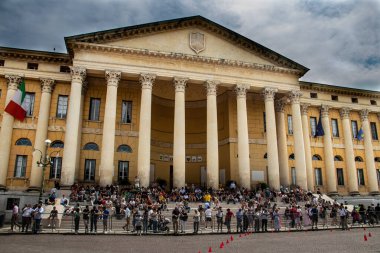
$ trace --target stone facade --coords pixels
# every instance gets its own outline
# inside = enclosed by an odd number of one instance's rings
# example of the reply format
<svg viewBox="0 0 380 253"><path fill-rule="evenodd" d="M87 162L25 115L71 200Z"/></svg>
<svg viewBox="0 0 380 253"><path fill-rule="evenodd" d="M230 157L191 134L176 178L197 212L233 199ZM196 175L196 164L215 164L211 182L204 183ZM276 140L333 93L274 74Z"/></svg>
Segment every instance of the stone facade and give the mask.
<svg viewBox="0 0 380 253"><path fill-rule="evenodd" d="M4 48L0 48L0 59L5 63L0 66L0 155L4 156L0 164L0 186L9 190L17 191L38 189L42 179L40 167L34 165L41 155L32 148L42 149L44 138L65 143L63 148L49 148L48 153L56 151L62 159L61 178L50 178L49 167L44 175L46 188L51 187L56 179L69 186L74 182L105 185L118 182L122 176L132 181L137 175L144 186L158 178L166 179L169 186L181 187L185 184L200 184L215 187L233 179L246 188L265 181L275 188L295 183L306 189L315 190L318 186L324 192L334 194L377 194L379 190L380 146L379 140L372 137L373 125L380 129L380 93L298 81L308 69L256 43L236 34L201 17L193 17L176 20L118 29L86 35L81 35L65 38L69 54L63 54ZM33 113L22 122L14 121L3 109L21 78L25 79L27 92L34 93ZM318 121L321 115L326 133L324 137L313 138L312 119ZM26 171L21 177L15 174L17 155L26 155ZM68 96L66 117L58 117L58 96ZM352 137L352 120L365 130L363 141ZM191 33L200 33L203 41L194 42L199 49L204 42L204 49L195 51L190 44ZM20 138L28 138L33 146L15 145ZM358 169L362 169L364 181L358 184ZM343 171L343 182L337 178L337 168ZM87 143L95 143L99 148L85 149ZM28 69L28 63L38 63L38 69ZM93 98L100 102L98 110L94 110ZM338 134L333 130L332 121L337 123ZM127 145L127 149L120 150L120 145ZM122 113L128 114L128 119L123 118ZM119 168L129 168L122 173ZM95 161L90 167L88 160ZM6 136L10 141L1 141ZM93 168L93 179L89 174Z"/></svg>

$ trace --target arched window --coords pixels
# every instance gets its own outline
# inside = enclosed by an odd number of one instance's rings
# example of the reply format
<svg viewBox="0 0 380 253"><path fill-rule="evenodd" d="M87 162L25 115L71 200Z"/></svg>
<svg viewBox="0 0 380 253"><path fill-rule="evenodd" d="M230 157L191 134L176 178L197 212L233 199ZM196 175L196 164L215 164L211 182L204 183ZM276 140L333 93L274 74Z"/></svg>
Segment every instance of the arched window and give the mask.
<svg viewBox="0 0 380 253"><path fill-rule="evenodd" d="M314 156L313 154L312 160L321 161L322 159L320 155L316 154Z"/></svg>
<svg viewBox="0 0 380 253"><path fill-rule="evenodd" d="M15 145L20 146L32 146L32 144L30 140L26 138L21 138L16 141Z"/></svg>
<svg viewBox="0 0 380 253"><path fill-rule="evenodd" d="M120 145L117 149L117 152L121 152L132 153L132 150L130 146L125 144Z"/></svg>
<svg viewBox="0 0 380 253"><path fill-rule="evenodd" d="M363 158L359 156L356 156L355 158L355 162L363 162Z"/></svg>
<svg viewBox="0 0 380 253"><path fill-rule="evenodd" d="M84 145L83 150L90 150L99 151L99 148L97 144L92 142L90 142Z"/></svg>
<svg viewBox="0 0 380 253"><path fill-rule="evenodd" d="M295 156L293 152L289 157L289 160L295 160Z"/></svg>
<svg viewBox="0 0 380 253"><path fill-rule="evenodd" d="M343 161L343 158L341 156L337 155L334 157L334 161Z"/></svg>
<svg viewBox="0 0 380 253"><path fill-rule="evenodd" d="M50 146L50 147L55 148L64 148L64 142L59 140L56 140L52 142Z"/></svg>
<svg viewBox="0 0 380 253"><path fill-rule="evenodd" d="M264 159L267 159L267 153L264 154Z"/></svg>
<svg viewBox="0 0 380 253"><path fill-rule="evenodd" d="M380 157L375 157L374 161L375 159L375 162L380 162Z"/></svg>

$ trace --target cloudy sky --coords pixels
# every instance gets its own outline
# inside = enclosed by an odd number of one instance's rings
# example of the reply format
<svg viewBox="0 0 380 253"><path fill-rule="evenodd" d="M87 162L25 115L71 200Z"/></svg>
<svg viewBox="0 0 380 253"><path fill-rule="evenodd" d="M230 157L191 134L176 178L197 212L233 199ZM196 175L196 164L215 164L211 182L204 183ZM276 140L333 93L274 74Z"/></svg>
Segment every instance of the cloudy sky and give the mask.
<svg viewBox="0 0 380 253"><path fill-rule="evenodd" d="M380 0L241 0L82 0L0 0L0 46L52 51L65 52L64 37L73 35L126 26L195 15L201 15L241 34L311 69L301 80L380 91Z"/></svg>

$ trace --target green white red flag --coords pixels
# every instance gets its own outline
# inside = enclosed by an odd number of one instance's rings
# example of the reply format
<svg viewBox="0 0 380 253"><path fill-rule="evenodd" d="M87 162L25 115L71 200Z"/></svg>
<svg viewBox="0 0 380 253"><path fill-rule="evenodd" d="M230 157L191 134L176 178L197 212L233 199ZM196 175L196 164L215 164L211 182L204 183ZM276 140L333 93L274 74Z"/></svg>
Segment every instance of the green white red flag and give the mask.
<svg viewBox="0 0 380 253"><path fill-rule="evenodd" d="M25 89L25 83L23 79L18 89L11 100L7 105L5 109L5 111L13 116L17 119L21 121L23 121L26 116L27 106L25 99L26 94Z"/></svg>

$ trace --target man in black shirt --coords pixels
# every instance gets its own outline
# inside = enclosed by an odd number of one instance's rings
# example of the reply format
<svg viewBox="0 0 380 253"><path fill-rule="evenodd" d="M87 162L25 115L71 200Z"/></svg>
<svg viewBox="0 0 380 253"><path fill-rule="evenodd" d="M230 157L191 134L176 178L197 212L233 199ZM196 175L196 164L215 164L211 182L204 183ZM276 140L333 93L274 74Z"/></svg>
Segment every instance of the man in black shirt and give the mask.
<svg viewBox="0 0 380 253"><path fill-rule="evenodd" d="M89 213L90 213L88 205L86 205L86 206L82 213L83 215L83 220L85 228L85 232L87 235L88 231L88 227L89 217Z"/></svg>

